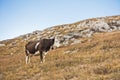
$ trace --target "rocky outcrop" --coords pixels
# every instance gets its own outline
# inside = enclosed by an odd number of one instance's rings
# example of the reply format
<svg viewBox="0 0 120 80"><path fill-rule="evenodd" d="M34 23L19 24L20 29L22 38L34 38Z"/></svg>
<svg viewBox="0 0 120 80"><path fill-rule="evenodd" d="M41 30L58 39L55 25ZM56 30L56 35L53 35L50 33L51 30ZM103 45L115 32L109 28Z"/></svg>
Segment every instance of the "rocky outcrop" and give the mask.
<svg viewBox="0 0 120 80"><path fill-rule="evenodd" d="M0 48L1 47L5 46L5 44L0 44Z"/></svg>
<svg viewBox="0 0 120 80"><path fill-rule="evenodd" d="M59 40L60 44L60 46L64 46L71 45L79 43L81 43L81 42L80 38L85 37L91 37L94 33L101 32L110 32L118 30L120 30L120 15L118 16L112 16L108 17L94 18L85 20L70 24L59 25L48 28L42 31L40 31L38 30L28 34L21 36L24 40L32 40L44 38L50 38L55 37Z"/></svg>

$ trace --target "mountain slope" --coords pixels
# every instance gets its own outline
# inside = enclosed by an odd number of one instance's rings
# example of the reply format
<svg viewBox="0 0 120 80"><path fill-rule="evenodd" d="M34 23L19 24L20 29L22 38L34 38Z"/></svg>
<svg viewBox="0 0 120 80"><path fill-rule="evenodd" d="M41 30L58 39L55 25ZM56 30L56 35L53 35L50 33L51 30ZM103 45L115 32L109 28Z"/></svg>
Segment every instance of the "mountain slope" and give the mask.
<svg viewBox="0 0 120 80"><path fill-rule="evenodd" d="M48 28L42 31L36 30L38 31L35 31L32 33L22 36L22 38L29 41L29 40L33 40L42 38L46 38L57 37L60 42L61 45L59 46L64 46L72 44L81 43L81 41L77 41L78 38L87 37L89 37L93 35L94 33L99 32L110 32L118 30L120 30L120 15L118 16L112 16L106 17L96 18L88 19L81 21L70 24L59 25Z"/></svg>
<svg viewBox="0 0 120 80"><path fill-rule="evenodd" d="M0 46L0 80L119 80L120 78L120 52L119 54L120 48L120 34L119 27L120 16L111 16L113 17L98 18L90 19L71 24L68 24L51 27L42 31L35 31L35 32L20 36L14 39L2 41L0 44L2 44L2 46ZM27 42L31 40L37 39L45 37L54 37L52 36L57 36L57 37L61 42L61 47L50 51L48 55L46 55L46 62L42 64L40 62L39 56L33 56L31 59L31 64L26 65L25 62L25 56L24 47ZM93 23L99 24L100 23L95 21L103 19L101 20L109 21L111 22L109 26L110 30L105 28L105 31L101 31L101 27L99 31L99 25L97 29L95 26L96 25L92 26ZM110 27L111 26L115 26L118 28L115 30ZM78 27L72 25L79 25L77 24L82 25ZM90 25L91 23L91 28L89 24L89 27L87 22L88 20ZM90 29L90 31L86 32L88 29ZM95 31L92 34L91 31ZM69 27L66 26L69 25Z"/></svg>
<svg viewBox="0 0 120 80"><path fill-rule="evenodd" d="M31 58L31 64L26 65L25 62L25 58L24 47L19 46L21 45L17 45L15 46L20 48L19 49L15 48L16 50L15 54L8 54L11 52L15 52L10 50L11 51L6 50L5 46L2 48L0 48L0 51L4 51L0 53L0 75L4 76L1 78L4 80L14 80L18 79L27 80L25 79L32 80L57 80L55 79L64 80L108 80L119 80L120 78L120 52L119 54L120 48L120 35L120 31L116 31L118 32L104 33L98 33L94 34L91 38L85 38L85 42L81 43L82 44L77 44L60 48L50 51L49 50L49 54L46 57L46 62L42 64L40 62L39 56L35 56ZM12 48L8 46L8 49ZM21 44L22 46L22 42L18 44Z"/></svg>

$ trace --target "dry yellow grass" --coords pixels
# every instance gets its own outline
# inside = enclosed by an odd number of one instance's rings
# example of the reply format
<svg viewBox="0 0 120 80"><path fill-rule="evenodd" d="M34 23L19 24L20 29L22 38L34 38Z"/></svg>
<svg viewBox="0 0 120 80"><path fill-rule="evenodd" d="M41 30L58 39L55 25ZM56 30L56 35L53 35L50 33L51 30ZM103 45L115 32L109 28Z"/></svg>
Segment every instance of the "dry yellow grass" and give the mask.
<svg viewBox="0 0 120 80"><path fill-rule="evenodd" d="M117 32L105 33L98 33L94 34L91 38L86 38L82 40L84 40L83 43L65 47L59 48L48 52L50 53L46 56L46 62L42 64L40 62L39 56L33 56L31 59L31 64L25 64L25 59L24 46L26 42L21 42L21 39L16 39L11 41L11 42L8 42L4 43L8 46L0 47L0 79L5 80L119 80L120 78L120 35L120 31L115 31ZM9 44L12 42L17 42L14 46Z"/></svg>

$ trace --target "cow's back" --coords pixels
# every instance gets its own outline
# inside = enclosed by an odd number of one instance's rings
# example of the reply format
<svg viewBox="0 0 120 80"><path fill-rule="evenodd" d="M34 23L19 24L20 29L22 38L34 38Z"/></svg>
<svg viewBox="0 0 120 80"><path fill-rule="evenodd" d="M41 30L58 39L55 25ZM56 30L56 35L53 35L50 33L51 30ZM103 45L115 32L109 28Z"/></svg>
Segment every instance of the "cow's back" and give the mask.
<svg viewBox="0 0 120 80"><path fill-rule="evenodd" d="M28 41L28 45L27 43L25 47L27 51L28 50L30 53L34 53L38 50L35 49L35 45L38 44L36 43L40 41L30 41L29 43Z"/></svg>

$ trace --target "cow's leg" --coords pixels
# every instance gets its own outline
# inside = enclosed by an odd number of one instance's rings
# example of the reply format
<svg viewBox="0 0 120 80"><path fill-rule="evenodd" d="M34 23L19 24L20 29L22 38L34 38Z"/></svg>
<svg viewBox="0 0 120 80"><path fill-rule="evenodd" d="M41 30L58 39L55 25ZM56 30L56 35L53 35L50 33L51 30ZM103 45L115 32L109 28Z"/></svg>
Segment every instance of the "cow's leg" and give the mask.
<svg viewBox="0 0 120 80"><path fill-rule="evenodd" d="M30 54L28 50L24 51L26 52L26 64L30 63L30 55L28 54Z"/></svg>
<svg viewBox="0 0 120 80"><path fill-rule="evenodd" d="M31 53L30 55L29 53L28 59L29 64L32 57L35 53Z"/></svg>
<svg viewBox="0 0 120 80"><path fill-rule="evenodd" d="M43 57L43 62L45 62L45 57L48 52L44 52Z"/></svg>
<svg viewBox="0 0 120 80"><path fill-rule="evenodd" d="M33 53L26 55L26 64L31 62L30 61L30 60L33 55Z"/></svg>
<svg viewBox="0 0 120 80"><path fill-rule="evenodd" d="M43 56L43 62L45 62L45 53Z"/></svg>
<svg viewBox="0 0 120 80"><path fill-rule="evenodd" d="M28 62L29 56L26 56L26 65Z"/></svg>
<svg viewBox="0 0 120 80"><path fill-rule="evenodd" d="M40 51L40 55L41 63L43 63L43 53L44 52Z"/></svg>
<svg viewBox="0 0 120 80"><path fill-rule="evenodd" d="M30 63L30 56L28 54L26 57L26 64Z"/></svg>
<svg viewBox="0 0 120 80"><path fill-rule="evenodd" d="M28 63L29 53L29 51L25 49L26 57L26 65Z"/></svg>
<svg viewBox="0 0 120 80"><path fill-rule="evenodd" d="M30 63L30 57L32 56L28 56L28 63Z"/></svg>

